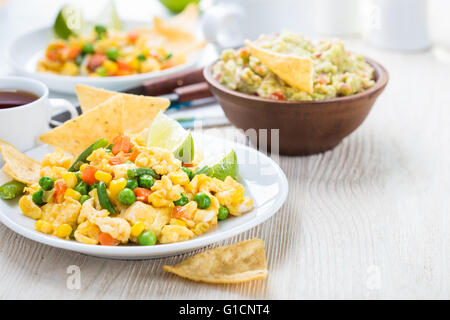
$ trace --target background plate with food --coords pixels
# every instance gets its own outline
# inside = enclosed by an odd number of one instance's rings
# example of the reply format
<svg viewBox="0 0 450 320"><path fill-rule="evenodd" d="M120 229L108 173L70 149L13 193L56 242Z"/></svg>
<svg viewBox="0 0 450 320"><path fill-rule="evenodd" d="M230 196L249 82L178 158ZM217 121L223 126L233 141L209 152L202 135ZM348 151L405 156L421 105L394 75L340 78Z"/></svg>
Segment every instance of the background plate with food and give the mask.
<svg viewBox="0 0 450 320"><path fill-rule="evenodd" d="M84 84L114 90L124 90L139 86L144 80L157 78L182 71L192 67L200 60L203 51L204 43L195 36L194 31L197 21L198 11L196 5L191 5L182 13L172 18L165 20L155 17L152 25L133 21L128 21L104 24L94 22L90 23L84 23L83 31L71 32L58 25L61 15L56 19L55 26L42 28L22 35L14 39L7 51L8 62L16 73L34 78L47 84L51 90L67 93L75 93L75 84Z"/></svg>

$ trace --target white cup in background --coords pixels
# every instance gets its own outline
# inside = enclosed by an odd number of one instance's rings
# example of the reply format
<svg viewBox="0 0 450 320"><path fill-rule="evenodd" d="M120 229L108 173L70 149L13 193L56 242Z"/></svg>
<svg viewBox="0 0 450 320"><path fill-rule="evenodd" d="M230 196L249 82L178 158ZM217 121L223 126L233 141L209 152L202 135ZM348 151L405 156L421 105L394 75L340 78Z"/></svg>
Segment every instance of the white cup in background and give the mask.
<svg viewBox="0 0 450 320"><path fill-rule="evenodd" d="M48 99L49 92L47 87L42 82L27 78L6 76L8 77L0 77L0 90L13 89L28 92L36 95L38 99L21 106L0 109L0 139L10 143L23 152L35 146L39 143L39 136L49 129L49 123L52 115L59 111L65 110L69 111L71 118L75 118L78 114L75 108L69 101L62 99Z"/></svg>
<svg viewBox="0 0 450 320"><path fill-rule="evenodd" d="M362 34L362 23L363 1L359 0L315 0L313 12L314 14L314 33L319 36L352 36Z"/></svg>
<svg viewBox="0 0 450 320"><path fill-rule="evenodd" d="M426 49L430 47L430 42L428 34L427 17L427 0L371 0L368 9L368 19L365 20L369 22L367 29L367 39L369 43L375 46L388 49L411 51L422 50Z"/></svg>
<svg viewBox="0 0 450 320"><path fill-rule="evenodd" d="M309 35L312 34L312 1L306 0L216 0L213 6L206 8L202 18L202 27L206 40L213 43L221 48L234 47L241 45L245 39L257 39L260 34L274 33L286 29L303 34Z"/></svg>

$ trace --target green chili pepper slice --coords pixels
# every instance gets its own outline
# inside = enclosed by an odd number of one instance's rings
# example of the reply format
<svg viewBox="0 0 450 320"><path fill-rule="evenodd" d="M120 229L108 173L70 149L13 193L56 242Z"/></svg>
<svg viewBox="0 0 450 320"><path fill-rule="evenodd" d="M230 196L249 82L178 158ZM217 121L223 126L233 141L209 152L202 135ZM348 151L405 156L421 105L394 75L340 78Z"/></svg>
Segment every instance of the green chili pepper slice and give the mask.
<svg viewBox="0 0 450 320"><path fill-rule="evenodd" d="M96 149L103 148L107 146L108 146L108 142L106 139L102 138L95 142L82 152L69 169L68 172L73 172L78 171L82 164L86 162L88 157L92 154L92 152L96 150Z"/></svg>

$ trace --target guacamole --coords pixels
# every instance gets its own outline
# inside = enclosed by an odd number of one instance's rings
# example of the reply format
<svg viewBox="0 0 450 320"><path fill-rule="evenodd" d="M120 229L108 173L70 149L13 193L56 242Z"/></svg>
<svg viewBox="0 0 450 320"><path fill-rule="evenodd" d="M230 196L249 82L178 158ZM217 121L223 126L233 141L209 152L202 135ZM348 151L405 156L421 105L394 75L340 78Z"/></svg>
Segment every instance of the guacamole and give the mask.
<svg viewBox="0 0 450 320"><path fill-rule="evenodd" d="M245 47L237 50L229 49L223 51L220 59L213 67L213 74L219 82L231 89L244 93L272 99L297 101L306 100L322 100L351 95L364 91L374 85L373 74L373 68L364 60L363 56L346 51L343 43L338 40L319 41L316 45L304 37L289 31L284 31L274 35L263 35L257 41L258 45L264 49L279 53L311 58L314 66L313 81L313 90L311 94L290 86L282 80L265 66L255 57L251 55L249 49Z"/></svg>

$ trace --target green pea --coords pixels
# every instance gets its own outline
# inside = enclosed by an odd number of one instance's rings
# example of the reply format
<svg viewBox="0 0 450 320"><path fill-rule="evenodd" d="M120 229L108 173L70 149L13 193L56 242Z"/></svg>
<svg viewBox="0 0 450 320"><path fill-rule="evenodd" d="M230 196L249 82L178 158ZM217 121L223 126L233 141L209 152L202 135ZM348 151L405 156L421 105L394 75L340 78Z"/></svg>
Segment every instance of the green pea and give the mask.
<svg viewBox="0 0 450 320"><path fill-rule="evenodd" d="M149 189L154 185L154 180L152 176L148 175L143 175L139 177L138 180L139 187L141 187Z"/></svg>
<svg viewBox="0 0 450 320"><path fill-rule="evenodd" d="M90 199L90 196L88 195L82 195L79 200L80 204L82 204L86 201Z"/></svg>
<svg viewBox="0 0 450 320"><path fill-rule="evenodd" d="M117 60L119 56L119 52L117 48L116 47L112 47L107 50L106 54L109 60L115 61Z"/></svg>
<svg viewBox="0 0 450 320"><path fill-rule="evenodd" d="M122 190L121 190L118 195L118 201L123 204L125 205L129 205L133 204L136 200L135 194L134 193L131 189L127 188L126 188Z"/></svg>
<svg viewBox="0 0 450 320"><path fill-rule="evenodd" d="M82 195L86 195L88 194L89 186L86 182L82 181L81 181L75 186L74 190L78 192Z"/></svg>
<svg viewBox="0 0 450 320"><path fill-rule="evenodd" d="M156 235L153 230L149 230L142 232L138 237L138 243L141 245L146 246L151 245L155 245L157 241Z"/></svg>
<svg viewBox="0 0 450 320"><path fill-rule="evenodd" d="M145 55L141 53L141 54L138 55L137 58L139 61L145 61L146 60L146 56Z"/></svg>
<svg viewBox="0 0 450 320"><path fill-rule="evenodd" d="M194 201L196 201L199 209L208 209L211 204L211 200L207 194L203 193L197 193L194 197Z"/></svg>
<svg viewBox="0 0 450 320"><path fill-rule="evenodd" d="M220 206L218 212L218 220L224 220L228 217L229 211L225 206Z"/></svg>
<svg viewBox="0 0 450 320"><path fill-rule="evenodd" d="M43 205L44 203L43 197L44 193L43 190L39 190L34 193L33 192L32 198L33 202L37 205Z"/></svg>
<svg viewBox="0 0 450 320"><path fill-rule="evenodd" d="M82 48L82 52L85 54L89 54L94 53L94 47L92 43L87 43L85 44L84 44Z"/></svg>
<svg viewBox="0 0 450 320"><path fill-rule="evenodd" d="M127 183L126 188L128 188L132 190L133 190L138 187L138 184L137 180L133 179L127 179Z"/></svg>
<svg viewBox="0 0 450 320"><path fill-rule="evenodd" d="M186 205L189 201L188 197L183 193L181 193L181 195L180 199L179 199L173 202L177 206L182 206Z"/></svg>
<svg viewBox="0 0 450 320"><path fill-rule="evenodd" d="M105 77L108 75L106 68L102 66L101 66L96 69L96 73L100 76Z"/></svg>
<svg viewBox="0 0 450 320"><path fill-rule="evenodd" d="M182 169L188 176L191 181L193 177L193 171L191 169L184 167L182 167Z"/></svg>
<svg viewBox="0 0 450 320"><path fill-rule="evenodd" d="M40 186L43 190L48 191L52 189L54 185L55 180L48 176L44 176L40 178L39 183Z"/></svg>

